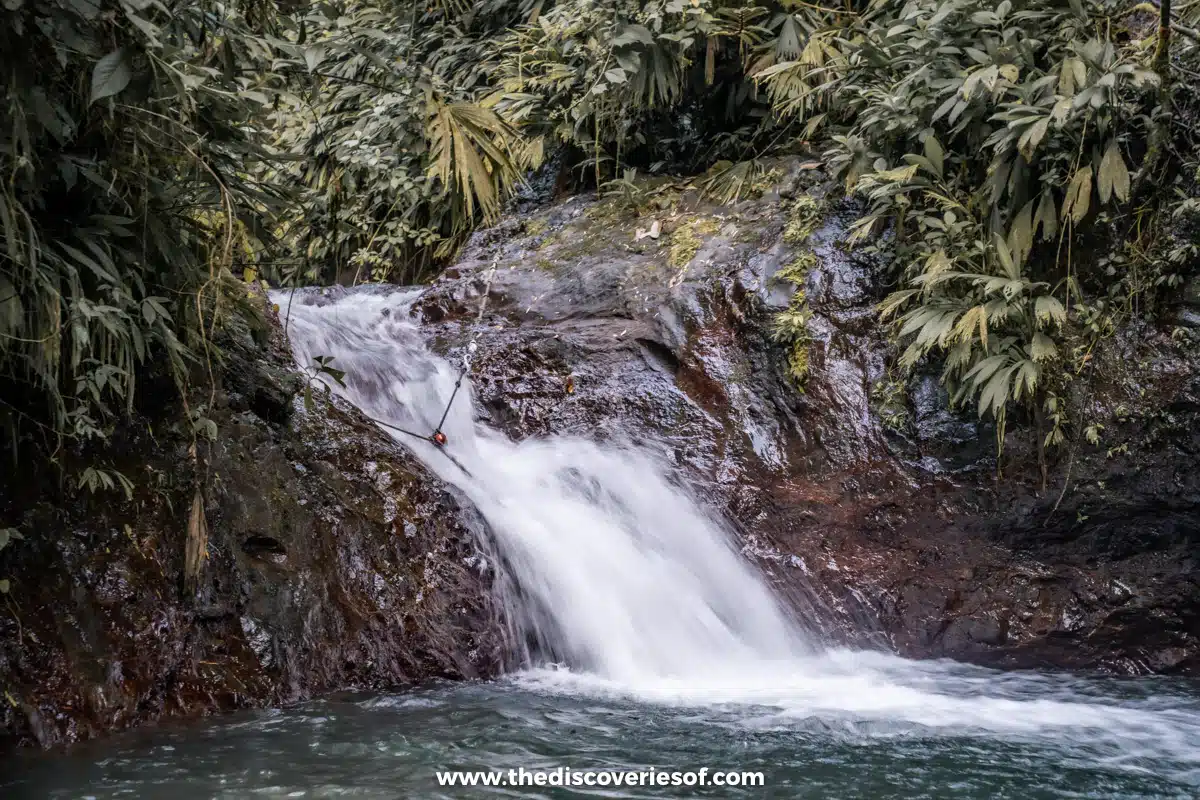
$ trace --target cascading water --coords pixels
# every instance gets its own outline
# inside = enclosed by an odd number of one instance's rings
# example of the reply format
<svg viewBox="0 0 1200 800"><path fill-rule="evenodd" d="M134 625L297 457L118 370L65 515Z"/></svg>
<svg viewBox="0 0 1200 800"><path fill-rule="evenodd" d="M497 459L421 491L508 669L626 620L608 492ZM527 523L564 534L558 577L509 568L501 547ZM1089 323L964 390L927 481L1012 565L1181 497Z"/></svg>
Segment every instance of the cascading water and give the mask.
<svg viewBox="0 0 1200 800"><path fill-rule="evenodd" d="M1193 700L1179 705L1169 699L1115 700L1102 697L1082 679L1001 673L939 662L915 663L884 654L823 649L814 645L733 546L722 526L670 480L652 456L639 449L563 436L516 443L474 420L469 384L464 384L443 426L454 462L429 442L393 433L434 471L464 492L489 522L501 555L522 591L507 599L508 612L537 647L532 663L513 679L526 689L574 694L616 696L660 704L746 710L743 720L759 725L819 724L885 735L928 730L954 736L1012 736L1041 741L1073 737L1097 760L1170 759L1174 773L1190 783L1200 775L1200 727ZM289 319L289 333L298 364L308 367L316 356L329 356L346 374L342 395L375 419L422 433L436 428L459 370L428 352L408 312L417 292L336 289L276 295Z"/></svg>
<svg viewBox="0 0 1200 800"><path fill-rule="evenodd" d="M544 650L578 670L629 684L725 671L732 674L766 662L786 662L812 651L766 587L734 550L721 527L669 481L646 453L565 436L516 444L474 421L469 386L464 383L442 428L449 438L450 461L431 443L393 432L446 480L461 488L487 520L523 596L508 598L508 613ZM424 434L435 429L452 394L459 370L428 352L407 313L412 294L355 292L329 303L317 293L298 294L291 309L289 332L298 364L308 365L318 356L330 356L345 374L343 396L375 419Z"/></svg>

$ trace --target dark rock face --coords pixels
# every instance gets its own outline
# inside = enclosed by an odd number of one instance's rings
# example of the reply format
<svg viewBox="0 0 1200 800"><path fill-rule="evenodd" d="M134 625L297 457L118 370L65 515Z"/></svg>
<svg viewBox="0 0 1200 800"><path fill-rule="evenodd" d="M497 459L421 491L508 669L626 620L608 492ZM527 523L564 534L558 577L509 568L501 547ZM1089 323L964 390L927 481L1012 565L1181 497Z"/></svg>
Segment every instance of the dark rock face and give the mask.
<svg viewBox="0 0 1200 800"><path fill-rule="evenodd" d="M472 516L436 478L356 412L318 399L310 413L295 395L298 385L277 331L265 352L248 339L226 342L228 359L212 415L220 428L216 442L200 445L208 479L203 493L208 531L208 559L193 593L180 587L194 476L186 440L149 426L127 434L120 449L139 488L132 503L114 495L28 503L23 520L26 540L5 552L4 572L14 579L6 613L0 614L0 683L7 695L0 707L0 731L19 742L50 746L164 717L294 701L337 690L395 687L437 677L490 676L501 664L500 623L489 598L492 575L477 548ZM5 501L8 512L20 506L20 496Z"/></svg>
<svg viewBox="0 0 1200 800"><path fill-rule="evenodd" d="M936 375L916 375L905 388L900 424L884 425L878 388L887 382L890 352L875 312L883 282L872 265L844 252L836 242L854 210L834 207L804 244L787 243L791 197L821 193L816 174L794 166L777 193L730 207L713 207L683 195L673 211L658 214L661 237L638 237L655 221L577 198L477 234L460 263L436 282L416 306L435 349L456 356L470 337L488 269L496 265L474 376L476 396L488 419L517 438L559 432L639 441L654 448L741 530L743 546L817 632L829 640L886 647L915 657L952 657L999 665L1097 668L1126 673L1200 670L1198 442L1200 359L1168 330L1142 330L1103 347L1080 401L1089 415L1075 430L1097 422L1107 427L1099 447L1077 437L1050 468L1046 490L1040 488L1033 431L1011 423L1000 480L996 478L995 428L950 410ZM794 287L776 276L807 250L817 257L802 285L810 312L809 376L802 393L786 373L787 349L770 340L771 317L790 303ZM698 233L699 245L685 263L676 257L684 228Z"/></svg>

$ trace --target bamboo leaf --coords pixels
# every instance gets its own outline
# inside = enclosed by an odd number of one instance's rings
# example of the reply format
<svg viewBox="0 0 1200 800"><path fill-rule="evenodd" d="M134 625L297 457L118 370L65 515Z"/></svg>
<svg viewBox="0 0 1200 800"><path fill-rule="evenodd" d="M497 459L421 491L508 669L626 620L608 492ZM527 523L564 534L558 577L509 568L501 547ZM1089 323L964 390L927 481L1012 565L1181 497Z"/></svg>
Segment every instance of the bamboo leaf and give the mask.
<svg viewBox="0 0 1200 800"><path fill-rule="evenodd" d="M1051 118L1055 123L1058 128L1062 127L1068 119L1073 106L1071 97L1060 97L1056 102L1051 112Z"/></svg>
<svg viewBox="0 0 1200 800"><path fill-rule="evenodd" d="M933 167L938 177L942 177L944 172L944 151L936 137L931 134L925 138L924 146L925 156Z"/></svg>
<svg viewBox="0 0 1200 800"><path fill-rule="evenodd" d="M980 395L978 414L981 418L986 413L990 412L994 418L999 419L1013 393L1012 386L1012 378L1019 365L1012 365L997 371L984 387Z"/></svg>
<svg viewBox="0 0 1200 800"><path fill-rule="evenodd" d="M1087 82L1087 69L1085 63L1080 58L1073 58L1069 60L1073 75L1073 79L1077 88L1083 88ZM1071 0L1074 4L1079 0Z"/></svg>
<svg viewBox="0 0 1200 800"><path fill-rule="evenodd" d="M993 244L998 257L1005 274L1011 282L1019 280L1020 276L1019 268L1005 240L998 233L993 235Z"/></svg>
<svg viewBox="0 0 1200 800"><path fill-rule="evenodd" d="M1130 174L1122 156L1115 136L1110 142L1101 161L1099 179L1098 183L1101 201L1107 203L1111 195L1115 194L1118 200L1123 202L1128 199L1131 186Z"/></svg>
<svg viewBox="0 0 1200 800"><path fill-rule="evenodd" d="M1032 160L1034 152L1047 132L1051 118L1048 116L1041 119L1028 128L1021 136L1018 143L1018 147L1027 160Z"/></svg>
<svg viewBox="0 0 1200 800"><path fill-rule="evenodd" d="M1058 213L1051 189L1047 188L1042 193L1034 221L1034 233L1040 228L1043 241L1051 241L1058 233Z"/></svg>
<svg viewBox="0 0 1200 800"><path fill-rule="evenodd" d="M1111 198L1113 190L1113 185L1116 169L1113 160L1114 154L1119 161L1120 157L1115 148L1116 142L1114 138L1103 155L1099 167L1096 181L1099 198L1102 204L1107 204Z"/></svg>
<svg viewBox="0 0 1200 800"><path fill-rule="evenodd" d="M304 48L302 54L306 68L310 73L316 70L325 57L325 48L318 46L311 46Z"/></svg>

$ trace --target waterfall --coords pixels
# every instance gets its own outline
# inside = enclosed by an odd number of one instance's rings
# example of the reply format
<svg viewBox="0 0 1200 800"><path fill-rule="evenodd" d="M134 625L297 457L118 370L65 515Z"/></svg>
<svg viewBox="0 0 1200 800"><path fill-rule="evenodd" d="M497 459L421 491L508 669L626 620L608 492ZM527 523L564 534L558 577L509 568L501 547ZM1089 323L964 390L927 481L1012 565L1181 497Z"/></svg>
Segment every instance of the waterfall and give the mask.
<svg viewBox="0 0 1200 800"><path fill-rule="evenodd" d="M669 479L667 471L645 450L564 435L515 443L475 419L470 381L463 384L443 426L452 460L431 443L393 432L422 462L466 495L488 522L497 550L518 589L500 598L521 639L532 643L523 669L512 679L527 689L556 693L613 695L678 706L743 709L740 724L791 726L798 723L887 735L930 730L959 735L999 735L1046 741L1072 738L1097 757L1121 763L1171 754L1190 775L1200 768L1200 727L1193 703L1172 697L1134 699L1102 696L1092 684L1074 676L1000 672L946 662L912 662L889 654L821 648L782 607L751 564L742 558L722 524ZM318 355L330 357L345 374L345 387L330 387L376 420L416 431L432 432L440 420L458 377L458 367L429 352L408 313L419 292L366 288L275 293L275 301L288 309L290 340L299 366L308 367Z"/></svg>
<svg viewBox="0 0 1200 800"><path fill-rule="evenodd" d="M813 649L753 569L734 548L723 526L670 480L649 452L564 435L515 443L475 419L469 382L464 381L443 426L454 461L437 452L433 444L392 431L442 478L458 487L483 514L521 591L505 599L508 617L517 621L523 637L537 643L535 657L563 662L571 668L625 684L717 674L731 675L765 663L791 661ZM345 388L335 387L345 398L377 420L426 434L434 429L447 406L459 369L428 351L408 313L414 292L330 290L333 299L313 291L297 293L290 311L289 333L298 364L309 366L317 356L333 357L336 368L345 371Z"/></svg>

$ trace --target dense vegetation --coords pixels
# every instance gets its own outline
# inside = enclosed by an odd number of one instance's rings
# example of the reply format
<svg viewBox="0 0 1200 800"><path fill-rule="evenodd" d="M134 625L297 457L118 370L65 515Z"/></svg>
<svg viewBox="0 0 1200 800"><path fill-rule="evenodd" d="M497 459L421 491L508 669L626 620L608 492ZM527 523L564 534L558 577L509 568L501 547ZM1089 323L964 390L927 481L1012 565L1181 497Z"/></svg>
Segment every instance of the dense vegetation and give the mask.
<svg viewBox="0 0 1200 800"><path fill-rule="evenodd" d="M184 401L188 436L216 433L193 394L219 357L212 342L232 306L254 313L240 277L285 285L336 280L420 280L436 272L476 224L495 217L531 172L555 155L579 188L629 189L631 172L700 175L699 185L726 202L754 189L766 156L815 148L865 212L849 244L885 248L898 286L882 307L904 349L896 373L936 360L954 397L1003 423L1013 408L1034 418L1048 447L1062 442L1069 424L1064 385L1084 366L1096 341L1133 317L1156 313L1163 290L1180 285L1197 261L1192 192L1200 152L1192 140L1195 25L1200 3L1160 7L1117 0L822 0L755 4L706 0L499 0L417 3L107 0L4 0L0 5L0 62L7 95L0 113L0 226L0 426L12 452L51 458L107 436L133 406L138 382L169 375ZM808 366L793 355L790 371L800 379ZM92 469L91 482L113 480Z"/></svg>

